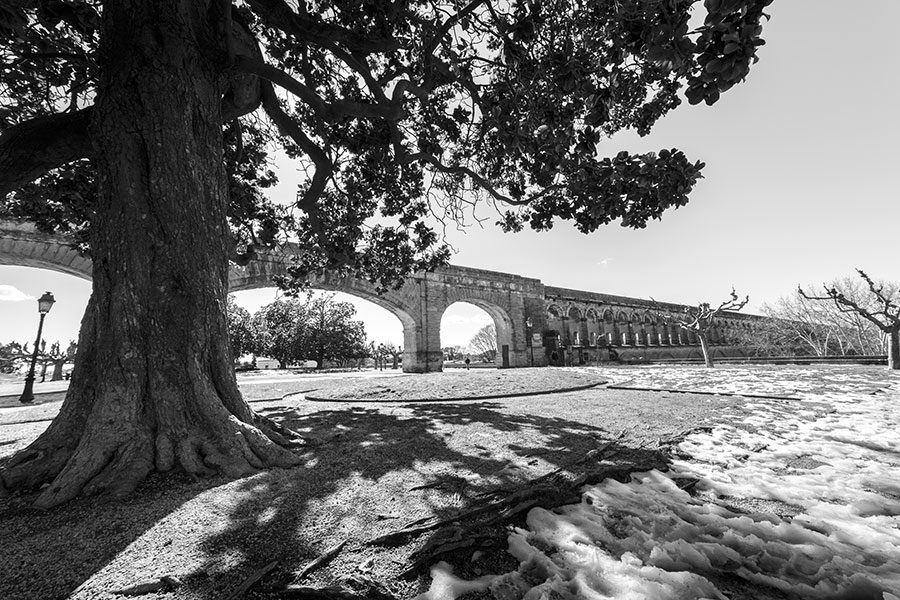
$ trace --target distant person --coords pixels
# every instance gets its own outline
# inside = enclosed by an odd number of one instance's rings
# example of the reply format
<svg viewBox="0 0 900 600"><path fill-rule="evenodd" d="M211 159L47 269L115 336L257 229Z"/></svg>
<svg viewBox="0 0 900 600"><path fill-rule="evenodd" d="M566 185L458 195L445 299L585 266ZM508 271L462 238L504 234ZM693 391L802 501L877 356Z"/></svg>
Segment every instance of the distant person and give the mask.
<svg viewBox="0 0 900 600"><path fill-rule="evenodd" d="M614 348L610 347L609 350L609 360L612 362L618 362L619 360L619 356L617 352Z"/></svg>
<svg viewBox="0 0 900 600"><path fill-rule="evenodd" d="M464 361L466 370L469 370L470 366L470 358L467 356Z"/></svg>

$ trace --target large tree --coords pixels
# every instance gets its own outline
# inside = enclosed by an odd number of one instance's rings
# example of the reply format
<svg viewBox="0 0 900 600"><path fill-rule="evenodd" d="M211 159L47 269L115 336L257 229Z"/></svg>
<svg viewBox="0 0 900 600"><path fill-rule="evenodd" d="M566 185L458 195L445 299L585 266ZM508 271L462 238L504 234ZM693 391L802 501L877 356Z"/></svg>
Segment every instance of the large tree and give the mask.
<svg viewBox="0 0 900 600"><path fill-rule="evenodd" d="M284 369L293 364L297 364L308 358L308 302L303 302L296 298L280 299L262 307L252 318L253 345L255 353L277 360L279 369Z"/></svg>
<svg viewBox="0 0 900 600"><path fill-rule="evenodd" d="M349 358L359 358L367 355L365 326L363 322L354 319L356 310L352 303L334 301L332 294L313 299L307 306L307 337L306 356L317 361L317 369L323 369L326 361L338 361Z"/></svg>
<svg viewBox="0 0 900 600"><path fill-rule="evenodd" d="M47 231L72 230L93 260L93 290L81 327L74 378L59 416L38 440L3 466L0 476L5 489L43 489L37 504L49 507L84 493L126 494L154 469L237 475L270 465L296 465L288 433L254 414L241 397L234 378L225 314L229 260L251 261L256 250L291 235L303 244L293 274L299 281L315 270L344 269L391 286L414 269L431 267L448 257L428 219L456 218L467 204L483 198L511 206L500 221L506 230L551 228L555 219L571 220L585 233L614 220L635 228L686 202L703 166L676 150L601 157L600 140L626 128L646 134L659 118L679 105L682 90L690 102L711 104L747 75L761 41L762 10L772 0L527 0L324 0L317 2L198 0L8 0L0 6L0 216L30 219ZM309 176L284 211L266 201L262 191L275 180L266 165L267 141L276 140ZM703 15L691 29L691 10L700 7Z"/></svg>

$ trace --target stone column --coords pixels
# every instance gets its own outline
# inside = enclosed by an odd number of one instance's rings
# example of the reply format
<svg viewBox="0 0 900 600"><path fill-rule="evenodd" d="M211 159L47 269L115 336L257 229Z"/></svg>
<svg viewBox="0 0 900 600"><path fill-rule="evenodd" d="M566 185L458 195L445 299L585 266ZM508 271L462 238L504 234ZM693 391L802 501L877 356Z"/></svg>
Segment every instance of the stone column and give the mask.
<svg viewBox="0 0 900 600"><path fill-rule="evenodd" d="M435 290L430 290L427 275L417 280L418 306L419 310L413 316L414 326L404 326L404 348L403 371L412 373L439 372L443 370L443 356L440 346L440 330L441 320L445 307Z"/></svg>

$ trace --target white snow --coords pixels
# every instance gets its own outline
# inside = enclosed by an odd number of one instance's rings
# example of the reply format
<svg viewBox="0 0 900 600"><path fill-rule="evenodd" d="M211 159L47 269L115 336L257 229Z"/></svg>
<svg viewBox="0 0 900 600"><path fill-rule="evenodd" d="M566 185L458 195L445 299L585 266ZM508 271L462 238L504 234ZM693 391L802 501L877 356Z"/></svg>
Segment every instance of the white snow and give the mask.
<svg viewBox="0 0 900 600"><path fill-rule="evenodd" d="M637 474L626 484L610 480L584 490L581 503L550 511L535 508L527 516L527 528L510 533L508 550L522 563L517 571L489 580L496 597L555 598L681 600L699 598L727 598L714 584L718 574L734 574L749 581L808 598L879 599L900 600L900 377L881 368L816 366L761 369L665 367L611 370L614 376L628 375L633 386L796 397L796 401L747 398L753 416L731 415L730 425L718 426L711 432L691 435L679 448L692 458L675 462L670 473L650 472ZM435 581L442 580L443 594L431 589L426 600L452 600L462 588L458 580L447 586L449 571L437 571ZM674 483L682 477L699 478L693 497Z"/></svg>

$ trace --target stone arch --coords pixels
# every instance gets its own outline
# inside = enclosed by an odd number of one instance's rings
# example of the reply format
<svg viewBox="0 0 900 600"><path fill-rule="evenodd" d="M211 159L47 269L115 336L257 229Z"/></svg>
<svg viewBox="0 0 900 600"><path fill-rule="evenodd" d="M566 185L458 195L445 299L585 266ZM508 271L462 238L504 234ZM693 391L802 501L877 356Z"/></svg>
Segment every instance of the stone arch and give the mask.
<svg viewBox="0 0 900 600"><path fill-rule="evenodd" d="M590 346L595 347L605 345L606 337L603 328L599 313L594 307L590 307L585 312L585 320L587 335L587 342Z"/></svg>
<svg viewBox="0 0 900 600"><path fill-rule="evenodd" d="M656 321L651 313L647 312L644 315L643 327L645 332L646 345L660 345L659 333L657 328Z"/></svg>
<svg viewBox="0 0 900 600"><path fill-rule="evenodd" d="M660 345L672 345L670 327L666 323L665 319L661 315L657 315L656 323L659 336L659 341Z"/></svg>
<svg viewBox="0 0 900 600"><path fill-rule="evenodd" d="M584 346L588 344L588 334L584 311L580 308L570 304L566 314L569 333L568 339L570 340L569 345L576 346Z"/></svg>
<svg viewBox="0 0 900 600"><path fill-rule="evenodd" d="M620 343L621 339L613 310L608 308L602 312L603 329L603 333L607 343L611 345Z"/></svg>
<svg viewBox="0 0 900 600"><path fill-rule="evenodd" d="M440 320L447 308L453 304L459 302L469 303L485 311L492 319L496 333L497 357L495 363L498 367L525 366L527 362L524 349L525 345L525 334L524 317L520 326L513 322L508 295L501 292L463 287L448 287L443 295L441 304L444 306L436 313L438 328L437 336L439 348L439 330Z"/></svg>
<svg viewBox="0 0 900 600"><path fill-rule="evenodd" d="M633 329L632 329L629 316L624 311L620 311L616 317L616 322L620 337L619 343L626 345L631 345L633 338Z"/></svg>
<svg viewBox="0 0 900 600"><path fill-rule="evenodd" d="M3 234L0 238L0 265L32 267L63 273L87 280L91 280L92 266L90 258L79 253L72 238L65 235L49 235L39 232L32 223L2 222Z"/></svg>
<svg viewBox="0 0 900 600"><path fill-rule="evenodd" d="M644 345L646 342L646 338L643 327L643 319L640 313L635 311L631 313L629 324L632 337L632 345Z"/></svg>
<svg viewBox="0 0 900 600"><path fill-rule="evenodd" d="M401 290L391 290L380 293L375 285L368 281L345 275L327 273L310 279L311 288L346 293L371 302L380 307L385 309L398 318L402 326L404 339L403 350L403 363L404 371L414 368L417 355L424 350L421 337L422 326L415 317L416 311L414 306L410 306ZM260 274L252 277L236 278L234 273L241 268L233 266L229 279L237 282L236 289L229 287L229 291L239 291L269 287L275 287L272 278L274 273Z"/></svg>

